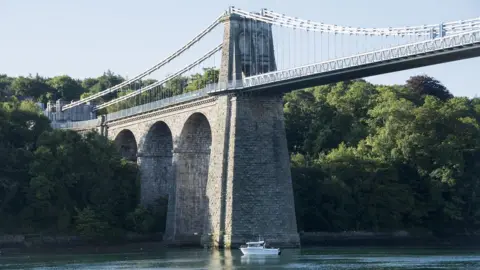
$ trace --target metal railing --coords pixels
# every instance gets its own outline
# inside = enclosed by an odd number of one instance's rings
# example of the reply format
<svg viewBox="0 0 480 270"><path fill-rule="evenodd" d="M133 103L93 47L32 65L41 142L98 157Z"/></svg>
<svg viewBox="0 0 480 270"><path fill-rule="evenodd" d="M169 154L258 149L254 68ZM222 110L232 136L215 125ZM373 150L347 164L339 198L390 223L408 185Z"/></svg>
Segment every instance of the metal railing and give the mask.
<svg viewBox="0 0 480 270"><path fill-rule="evenodd" d="M397 46L389 48L331 60L288 69L270 72L245 78L243 82L243 87L248 88L271 84L288 80L300 79L307 76L317 75L334 71L345 70L351 68L359 68L366 65L380 63L385 61L389 61L422 55L426 53L439 53L445 50L449 50L453 52L456 49L461 50L465 46L480 46L480 30L469 32L434 39L429 39L424 41Z"/></svg>
<svg viewBox="0 0 480 270"><path fill-rule="evenodd" d="M131 116L139 114L145 113L163 108L173 105L182 103L205 97L206 96L217 88L219 84L216 83L208 85L204 88L200 90L188 92L183 94L167 98L144 104L126 109L107 114L105 120L107 122L112 121Z"/></svg>
<svg viewBox="0 0 480 270"><path fill-rule="evenodd" d="M52 128L57 129L93 129L101 125L101 118L98 118L89 120L81 121L76 121L56 122L51 122L51 124Z"/></svg>

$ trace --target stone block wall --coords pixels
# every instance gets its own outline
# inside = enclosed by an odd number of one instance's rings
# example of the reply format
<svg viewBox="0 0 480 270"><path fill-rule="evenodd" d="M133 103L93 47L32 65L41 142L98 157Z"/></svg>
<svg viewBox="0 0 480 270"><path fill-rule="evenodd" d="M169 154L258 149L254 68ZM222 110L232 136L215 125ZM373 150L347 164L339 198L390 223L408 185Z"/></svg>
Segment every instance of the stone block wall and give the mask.
<svg viewBox="0 0 480 270"><path fill-rule="evenodd" d="M232 125L230 135L230 148L227 187L227 201L225 243L232 246L237 246L249 240L255 240L259 236L271 243L284 246L298 246L300 242L297 230L290 166L284 123L282 98L278 96L253 96L241 95L232 99Z"/></svg>
<svg viewBox="0 0 480 270"><path fill-rule="evenodd" d="M168 204L166 230L164 239L169 242L191 244L190 241L200 241L201 235L220 235L220 218L221 192L223 157L222 151L223 147L225 115L218 113L217 104L221 104L222 97L208 97L200 100L160 110L150 113L108 123L108 137L113 140L127 130L132 132L138 145L138 162L141 174L141 202L147 206L161 196L168 195ZM159 132L158 126L162 126L163 131Z"/></svg>
<svg viewBox="0 0 480 270"><path fill-rule="evenodd" d="M142 151L137 154L137 161L141 170L141 179L149 179L151 180L142 182L141 189L141 194L142 204L149 205L153 203L160 197L168 197L169 184L170 186L174 180L172 163L173 155L173 138L169 127L163 122L158 122L152 125L145 137L144 144L142 148Z"/></svg>

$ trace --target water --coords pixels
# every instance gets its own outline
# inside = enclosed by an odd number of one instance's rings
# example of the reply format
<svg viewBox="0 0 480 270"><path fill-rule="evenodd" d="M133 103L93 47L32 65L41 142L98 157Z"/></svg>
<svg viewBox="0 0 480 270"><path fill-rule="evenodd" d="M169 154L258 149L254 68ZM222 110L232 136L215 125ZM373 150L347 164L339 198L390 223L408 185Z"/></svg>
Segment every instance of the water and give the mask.
<svg viewBox="0 0 480 270"><path fill-rule="evenodd" d="M309 248L300 250L283 250L282 255L277 257L242 256L241 252L237 250L227 251L217 251L198 249L164 249L153 252L145 253L88 254L77 255L73 254L53 255L22 255L10 256L0 255L0 269L33 269L37 270L70 269L204 269L307 269L362 270L366 269L379 270L397 270L414 269L418 270L437 269L480 269L480 250L411 249L385 248L338 248L334 249L318 248Z"/></svg>

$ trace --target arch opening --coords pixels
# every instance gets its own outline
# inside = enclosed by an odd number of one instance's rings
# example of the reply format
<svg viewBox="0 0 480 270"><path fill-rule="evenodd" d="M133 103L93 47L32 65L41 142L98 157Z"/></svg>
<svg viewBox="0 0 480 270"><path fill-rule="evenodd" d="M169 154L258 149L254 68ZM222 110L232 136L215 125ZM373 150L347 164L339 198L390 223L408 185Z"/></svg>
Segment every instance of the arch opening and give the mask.
<svg viewBox="0 0 480 270"><path fill-rule="evenodd" d="M167 211L168 205L171 200L171 195L173 192L173 165L172 167L173 156L172 152L173 148L173 140L171 131L167 124L161 121L155 123L146 134L141 149L138 162L140 170L141 180L140 188L141 192L141 203L146 206L154 206L157 220L156 221L158 231L165 231L167 216Z"/></svg>
<svg viewBox="0 0 480 270"><path fill-rule="evenodd" d="M130 161L136 162L137 158L137 143L134 135L130 130L126 129L123 129L115 138L114 143L116 146L122 157Z"/></svg>
<svg viewBox="0 0 480 270"><path fill-rule="evenodd" d="M212 136L210 124L205 116L199 113L195 113L188 118L182 130L175 153L176 167L176 198L175 217L176 225L175 234L178 236L200 236L205 232L209 230L208 226L210 225L208 207L209 203L206 191L211 153Z"/></svg>

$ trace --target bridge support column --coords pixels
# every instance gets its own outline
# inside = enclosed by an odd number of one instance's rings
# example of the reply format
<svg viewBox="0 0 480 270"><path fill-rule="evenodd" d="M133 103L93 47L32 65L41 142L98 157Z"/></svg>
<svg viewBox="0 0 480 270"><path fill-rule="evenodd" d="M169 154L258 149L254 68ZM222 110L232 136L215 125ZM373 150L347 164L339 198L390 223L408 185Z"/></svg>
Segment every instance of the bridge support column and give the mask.
<svg viewBox="0 0 480 270"><path fill-rule="evenodd" d="M163 154L157 155L139 153L138 156L137 163L140 169L141 177L142 181L140 190L141 198L141 204L148 207L157 203L159 199L167 199L169 194L168 192L172 181L172 155Z"/></svg>
<svg viewBox="0 0 480 270"><path fill-rule="evenodd" d="M228 167L225 196L225 219L224 244L226 248L239 246L250 240L256 240L259 236L270 243L280 246L298 247L300 243L297 228L288 150L284 122L283 105L282 96L252 96L240 95L231 99L231 115L229 139Z"/></svg>
<svg viewBox="0 0 480 270"><path fill-rule="evenodd" d="M97 130L101 135L107 137L108 139L108 125L106 123L106 117L103 115L99 117L100 119L100 124Z"/></svg>
<svg viewBox="0 0 480 270"><path fill-rule="evenodd" d="M275 71L277 69L276 65L274 49L272 28L270 24L253 20L242 18L237 15L232 15L224 21L224 36L222 52L222 59L219 77L219 89L225 89L232 86L241 87L243 77Z"/></svg>
<svg viewBox="0 0 480 270"><path fill-rule="evenodd" d="M207 195L210 199L208 210L211 214L211 229L204 232L203 243L227 248L239 246L247 241L256 239L260 236L270 243L280 246L297 247L300 243L297 229L289 160L284 123L282 96L263 95L241 94L236 96L220 95L217 104L217 117L213 131L212 157L207 188ZM276 67L271 25L232 15L224 21L225 26L221 65L219 77L220 89L224 89L231 85L240 86L244 77L274 71Z"/></svg>

